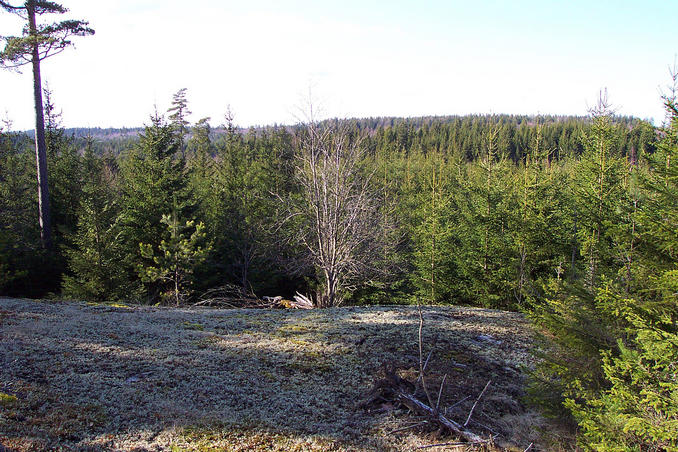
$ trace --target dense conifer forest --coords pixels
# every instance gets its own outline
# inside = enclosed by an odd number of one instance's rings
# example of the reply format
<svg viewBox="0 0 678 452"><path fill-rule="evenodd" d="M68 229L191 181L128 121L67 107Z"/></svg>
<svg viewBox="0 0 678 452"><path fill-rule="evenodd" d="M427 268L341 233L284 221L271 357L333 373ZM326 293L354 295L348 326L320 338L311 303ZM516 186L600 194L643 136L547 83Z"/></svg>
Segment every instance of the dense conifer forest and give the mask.
<svg viewBox="0 0 678 452"><path fill-rule="evenodd" d="M329 308L345 305L417 304L419 367L415 385L386 370L399 401L413 411L423 406L430 422L445 419L426 386L422 304L471 306L492 309L502 318L531 322L537 336L531 352L536 364L529 371L529 402L568 425L584 450L678 451L678 70L672 70L672 84L663 97L666 117L662 124L616 115L605 91L587 117L498 115L357 118L316 120L310 104L305 123L239 128L229 110L222 125L205 118L191 122L187 89L177 91L167 112L155 112L142 129L64 129L52 93L42 86L40 62L72 46L71 38L95 35L87 21L71 19L42 24L40 16L67 13L67 8L53 1L0 2L0 9L20 19L21 35L0 37L6 44L0 55L1 68L32 67L35 131L14 132L9 121L0 124L0 296L85 301L94 305L120 303L184 307L215 299L296 301L308 308ZM490 380L471 407L465 425L439 422L480 448L491 444L465 429ZM17 395L0 392L0 427L17 420ZM29 355L34 351L16 342L10 348ZM203 331L203 325L183 321L184 329ZM415 398L418 388L425 393L429 406ZM24 307L24 301L6 300L8 305ZM0 310L0 327L4 318L16 313ZM355 339L347 347L362 345L366 338ZM369 321L373 332L379 330L379 321ZM444 388L446 374L439 386L438 403ZM18 363L9 351L4 362ZM16 382L0 382L2 391ZM371 306L375 318L385 313ZM416 389L403 394L407 382ZM141 380L134 374L124 384Z"/></svg>
<svg viewBox="0 0 678 452"><path fill-rule="evenodd" d="M0 138L0 293L11 296L60 298L101 302L121 301L173 305L189 304L214 291L262 296L308 294L315 305L418 303L469 305L525 312L544 333L532 385L534 399L557 416L567 415L581 426L582 443L601 451L614 447L674 447L676 438L676 357L678 353L676 286L677 175L676 170L678 115L674 98L666 97L667 123L659 128L639 119L613 116L604 96L589 117L481 116L332 120L289 126L238 129L229 114L224 125L213 128L207 118L191 124L183 114L188 104L184 90L178 92L167 115L155 114L143 130L64 130L48 92L45 113L54 245L48 249L41 244L30 135L3 129Z"/></svg>

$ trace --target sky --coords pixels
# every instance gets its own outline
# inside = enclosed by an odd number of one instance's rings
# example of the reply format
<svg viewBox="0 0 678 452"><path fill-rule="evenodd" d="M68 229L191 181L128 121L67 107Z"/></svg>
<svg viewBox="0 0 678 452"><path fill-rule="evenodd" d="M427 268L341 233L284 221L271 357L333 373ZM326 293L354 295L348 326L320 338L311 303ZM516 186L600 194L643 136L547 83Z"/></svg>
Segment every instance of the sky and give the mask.
<svg viewBox="0 0 678 452"><path fill-rule="evenodd" d="M229 105L238 126L297 123L301 118L310 96L323 117L415 116L484 113L585 115L605 87L616 112L661 122L664 116L661 95L670 81L669 72L678 52L678 36L675 25L678 0L562 0L464 0L170 0L62 0L69 14L47 16L50 21L74 18L89 20L97 35L74 39L76 46L43 62L43 82L47 82L64 127L136 127L148 123L153 110L166 111L175 92L186 87L192 123L209 116L213 125L222 124ZM33 128L32 73L28 66L20 74L0 69L0 119L11 119L14 131ZM21 33L21 18L0 11L0 36Z"/></svg>

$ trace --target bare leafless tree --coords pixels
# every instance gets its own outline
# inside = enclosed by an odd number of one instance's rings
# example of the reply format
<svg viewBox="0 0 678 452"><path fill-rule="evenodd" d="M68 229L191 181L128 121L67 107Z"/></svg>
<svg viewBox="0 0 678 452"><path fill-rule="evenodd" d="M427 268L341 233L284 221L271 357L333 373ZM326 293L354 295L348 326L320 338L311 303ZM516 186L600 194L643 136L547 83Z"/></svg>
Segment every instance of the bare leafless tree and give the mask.
<svg viewBox="0 0 678 452"><path fill-rule="evenodd" d="M317 307L327 307L340 305L351 291L379 275L385 241L384 222L377 191L371 187L372 172L366 169L366 155L361 138L350 134L344 123L338 121L318 123L311 118L296 134L296 155L295 172L299 191L283 202L286 211L279 225L279 230L291 231L290 238L302 252L295 260L295 269L302 271L314 270L319 282L319 286L314 301Z"/></svg>

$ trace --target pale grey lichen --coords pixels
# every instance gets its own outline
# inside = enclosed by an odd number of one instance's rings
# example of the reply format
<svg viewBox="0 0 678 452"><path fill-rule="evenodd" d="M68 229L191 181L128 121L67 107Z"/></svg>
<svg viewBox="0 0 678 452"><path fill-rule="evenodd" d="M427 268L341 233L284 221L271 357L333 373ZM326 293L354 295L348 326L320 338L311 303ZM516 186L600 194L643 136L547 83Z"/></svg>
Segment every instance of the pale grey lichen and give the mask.
<svg viewBox="0 0 678 452"><path fill-rule="evenodd" d="M0 444L18 450L37 450L58 447L97 450L132 450L138 447L153 450L249 450L261 448L268 450L410 450L413 446L435 442L432 431L413 429L392 435L385 434L408 424L410 415L392 406L372 413L358 407L385 364L395 366L403 374L416 375L418 314L415 306L352 307L307 311L283 310L221 310L201 308L120 307L70 302L50 303L0 298L0 392L17 399L0 414ZM522 366L530 366L531 331L525 319L520 314L461 307L426 307L424 335L427 348L434 346L428 377L435 388L445 372L449 381L442 396L442 407L457 402L465 392L474 397L490 377L495 383L476 413L494 417L504 439L521 445L535 440L515 419L537 419L520 401L523 389ZM480 335L491 336L494 342L473 340ZM469 409L461 403L457 410Z"/></svg>

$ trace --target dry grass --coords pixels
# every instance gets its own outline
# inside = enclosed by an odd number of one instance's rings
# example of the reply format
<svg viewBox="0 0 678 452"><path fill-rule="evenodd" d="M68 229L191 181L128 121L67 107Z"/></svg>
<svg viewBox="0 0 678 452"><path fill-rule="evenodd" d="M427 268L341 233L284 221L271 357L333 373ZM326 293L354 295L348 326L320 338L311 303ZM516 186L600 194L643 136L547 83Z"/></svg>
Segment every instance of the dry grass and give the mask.
<svg viewBox="0 0 678 452"><path fill-rule="evenodd" d="M404 377L416 375L418 316L414 307L353 307L306 311L280 310L232 310L97 306L78 303L54 303L0 298L0 446L19 451L61 448L80 450L258 450L287 451L410 450L417 446L453 440L442 433L423 426L392 432L420 421L401 408L385 405L369 411L358 408L385 365L394 365ZM463 423L474 400L489 378L493 383L474 411L470 427L481 435L497 434L496 445L520 451L540 438L537 428L546 422L523 405L523 366L530 366L530 329L521 315L489 310L452 307L424 308L426 342L435 345L430 364L430 385L435 388L444 374L448 375L440 406L449 406L471 395L450 411L448 416Z"/></svg>

